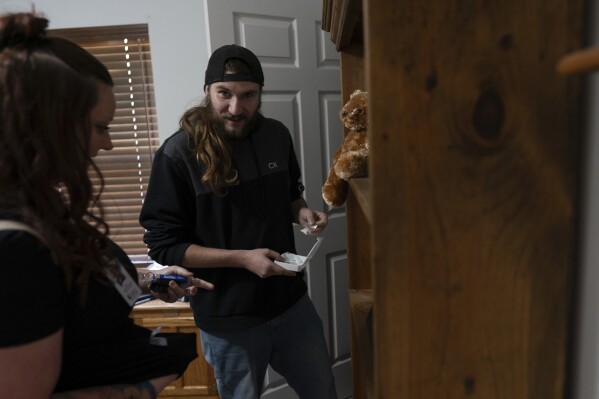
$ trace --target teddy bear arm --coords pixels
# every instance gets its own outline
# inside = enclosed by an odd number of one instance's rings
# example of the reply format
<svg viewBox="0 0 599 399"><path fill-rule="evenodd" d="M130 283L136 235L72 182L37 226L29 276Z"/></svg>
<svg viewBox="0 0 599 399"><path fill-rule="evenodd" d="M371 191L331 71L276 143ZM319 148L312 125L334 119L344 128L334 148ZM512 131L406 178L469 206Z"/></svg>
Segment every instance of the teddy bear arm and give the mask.
<svg viewBox="0 0 599 399"><path fill-rule="evenodd" d="M322 188L322 194L323 198L328 205L332 207L341 207L345 202L348 192L348 182L342 179L335 173L333 168L330 169L329 175L325 183Z"/></svg>
<svg viewBox="0 0 599 399"><path fill-rule="evenodd" d="M367 175L368 163L368 153L365 149L360 151L353 151L342 155L335 164L333 169L338 177L344 180L348 180L353 177L362 177Z"/></svg>

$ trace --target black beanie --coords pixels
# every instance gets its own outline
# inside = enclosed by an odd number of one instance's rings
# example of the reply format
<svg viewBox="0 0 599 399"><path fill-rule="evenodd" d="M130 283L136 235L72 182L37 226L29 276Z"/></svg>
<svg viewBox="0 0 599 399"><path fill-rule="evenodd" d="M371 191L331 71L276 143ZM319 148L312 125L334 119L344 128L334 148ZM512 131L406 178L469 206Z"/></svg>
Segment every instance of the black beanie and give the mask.
<svg viewBox="0 0 599 399"><path fill-rule="evenodd" d="M248 81L257 83L263 86L264 82L264 76L260 62L253 52L247 49L237 45L233 44L223 46L214 51L209 60L205 75L205 86L215 82L232 81ZM232 58L239 59L243 61L249 66L250 74L225 74L225 63Z"/></svg>

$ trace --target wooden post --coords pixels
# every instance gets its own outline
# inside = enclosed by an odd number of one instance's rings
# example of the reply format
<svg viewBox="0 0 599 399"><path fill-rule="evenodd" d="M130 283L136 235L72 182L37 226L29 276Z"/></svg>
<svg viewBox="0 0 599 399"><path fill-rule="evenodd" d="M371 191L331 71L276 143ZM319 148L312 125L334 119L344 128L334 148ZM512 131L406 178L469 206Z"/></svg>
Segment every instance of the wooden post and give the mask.
<svg viewBox="0 0 599 399"><path fill-rule="evenodd" d="M562 55L582 46L583 0L424 1L420 0L364 0L365 75L369 93L371 161L370 165L374 307L374 372L375 398L404 399L474 398L495 399L560 399L565 397L572 289L575 270L578 164L580 131L579 80L555 74L555 64Z"/></svg>

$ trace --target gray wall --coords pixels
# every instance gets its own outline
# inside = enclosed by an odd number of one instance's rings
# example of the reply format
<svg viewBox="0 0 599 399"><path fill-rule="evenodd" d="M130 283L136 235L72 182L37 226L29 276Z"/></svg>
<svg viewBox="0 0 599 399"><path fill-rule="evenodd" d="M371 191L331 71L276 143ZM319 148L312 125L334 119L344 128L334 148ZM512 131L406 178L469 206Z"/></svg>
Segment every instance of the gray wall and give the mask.
<svg viewBox="0 0 599 399"><path fill-rule="evenodd" d="M35 0L35 10L50 19L50 29L115 25L136 24L144 23L148 24L152 56L152 61L160 136L162 142L177 129L179 118L186 109L200 101L203 97L204 72L208 58L208 46L204 0ZM29 0L0 0L0 12L31 11L33 1Z"/></svg>

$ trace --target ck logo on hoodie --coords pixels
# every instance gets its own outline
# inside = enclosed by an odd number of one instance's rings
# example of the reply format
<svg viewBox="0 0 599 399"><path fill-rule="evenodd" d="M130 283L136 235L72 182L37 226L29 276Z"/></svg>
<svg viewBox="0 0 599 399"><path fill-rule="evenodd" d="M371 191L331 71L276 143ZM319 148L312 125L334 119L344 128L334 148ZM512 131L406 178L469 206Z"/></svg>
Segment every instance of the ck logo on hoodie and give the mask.
<svg viewBox="0 0 599 399"><path fill-rule="evenodd" d="M273 169L277 169L278 167L276 160L275 162L269 162L268 164L268 168L272 170Z"/></svg>

